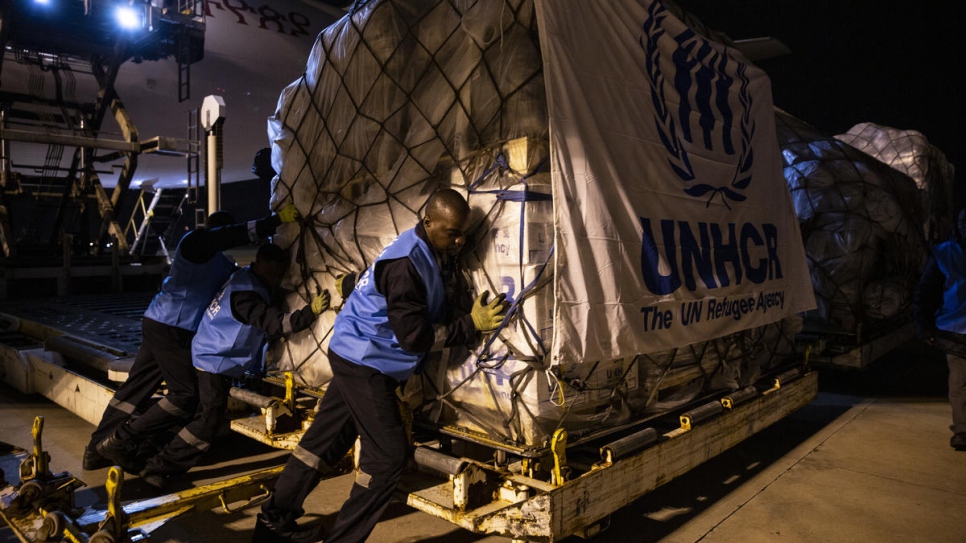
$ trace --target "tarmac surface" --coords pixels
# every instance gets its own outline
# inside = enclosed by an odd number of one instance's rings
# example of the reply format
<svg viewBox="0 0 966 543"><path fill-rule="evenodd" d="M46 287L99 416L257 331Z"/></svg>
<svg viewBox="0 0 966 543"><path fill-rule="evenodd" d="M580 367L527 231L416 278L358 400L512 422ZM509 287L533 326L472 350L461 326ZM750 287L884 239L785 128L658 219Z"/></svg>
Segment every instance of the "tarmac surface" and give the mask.
<svg viewBox="0 0 966 543"><path fill-rule="evenodd" d="M946 367L944 357L912 341L861 372L819 368L819 397L806 407L611 515L610 526L592 541L611 543L692 542L901 542L962 543L966 538L966 454L949 447L951 410L946 397ZM93 426L40 396L26 397L0 383L0 440L29 450L31 446L30 428L36 415L45 416L44 446L52 458L52 471L69 471L88 484L77 492L77 506L105 503L104 480L108 470L82 471L81 458ZM507 543L509 539L470 533L451 523L393 502L368 541L375 543ZM217 510L196 512L172 521L151 533L151 542L249 542L257 506L229 514ZM216 445L204 462L170 490L187 489L241 472L269 467L283 462L287 454L256 443L240 435L230 435ZM310 496L306 504L307 516L330 524L353 483L351 474L324 481ZM123 485L124 501L156 496L158 492L130 475ZM17 541L8 528L0 527L0 543ZM16 466L2 464L8 480L17 481ZM574 536L565 542L582 541Z"/></svg>

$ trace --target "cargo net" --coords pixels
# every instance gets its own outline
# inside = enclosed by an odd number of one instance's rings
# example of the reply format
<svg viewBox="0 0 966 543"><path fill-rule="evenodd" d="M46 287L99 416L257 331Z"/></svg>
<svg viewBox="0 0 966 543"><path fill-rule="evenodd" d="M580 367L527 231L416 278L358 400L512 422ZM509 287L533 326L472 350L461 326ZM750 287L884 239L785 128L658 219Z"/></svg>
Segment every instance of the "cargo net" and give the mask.
<svg viewBox="0 0 966 543"><path fill-rule="evenodd" d="M466 2L451 0L383 0L356 3L345 17L321 33L310 54L305 75L284 90L268 128L273 145L273 208L292 201L305 219L300 225L282 225L275 241L292 253L289 307L301 307L323 288L333 292L338 275L365 270L396 235L414 226L429 195L442 186L463 191L474 213L463 267L472 292L505 292L512 305L502 327L471 350L463 347L430 353L421 373L408 380L403 395L421 420L514 447L541 447L556 428L565 427L575 436L662 412L714 390L744 386L793 352L790 339L801 327L795 319L674 350L619 360L589 361L565 367L553 365L547 355L553 334L554 204L549 170L548 117L533 0ZM271 371L293 371L304 386L321 387L332 377L326 353L335 312L324 312L311 330L271 346L267 358Z"/></svg>
<svg viewBox="0 0 966 543"><path fill-rule="evenodd" d="M930 143L922 133L912 130L900 130L870 123L861 123L854 126L844 134L836 135L837 139L875 158L912 178L920 190L925 218L923 228L926 239L932 244L944 241L954 232L956 210L951 207L954 197L954 179L955 169L940 149Z"/></svg>
<svg viewBox="0 0 966 543"><path fill-rule="evenodd" d="M895 323L909 318L911 298L928 251L923 232L922 192L910 177L832 137L825 135L784 112L778 111L776 120L779 143L782 150L784 171L802 233L818 308L806 314L806 328L840 334L846 342L876 331L890 329Z"/></svg>

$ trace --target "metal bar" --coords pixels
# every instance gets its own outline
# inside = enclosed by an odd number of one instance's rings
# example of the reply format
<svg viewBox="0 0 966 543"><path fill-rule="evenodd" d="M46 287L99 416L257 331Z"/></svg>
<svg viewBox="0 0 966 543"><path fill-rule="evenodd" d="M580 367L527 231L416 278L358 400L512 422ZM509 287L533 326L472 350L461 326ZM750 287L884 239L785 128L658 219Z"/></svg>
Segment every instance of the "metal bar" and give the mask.
<svg viewBox="0 0 966 543"><path fill-rule="evenodd" d="M725 408L720 401L713 401L697 407L679 416L681 427L687 430L691 430L694 424L712 417L720 413Z"/></svg>
<svg viewBox="0 0 966 543"><path fill-rule="evenodd" d="M423 446L417 446L414 452L414 460L418 466L430 469L431 471L451 476L459 475L467 465L467 460L451 456L428 448Z"/></svg>
<svg viewBox="0 0 966 543"><path fill-rule="evenodd" d="M163 189L157 187L150 203L146 209L143 206L143 200L144 190L140 191L139 202L142 206L143 214L142 221L135 235L135 239L131 244L129 251L130 254L134 255L140 243L142 255L146 244L145 236L148 234L148 229L153 216L154 209L161 197ZM134 217L132 213L132 222Z"/></svg>
<svg viewBox="0 0 966 543"><path fill-rule="evenodd" d="M736 391L721 399L722 404L726 409L731 409L740 404L757 396L758 392L754 386L749 386Z"/></svg>
<svg viewBox="0 0 966 543"><path fill-rule="evenodd" d="M67 101L68 100L57 100L25 93L20 93L4 91L0 91L0 102L9 103L32 104L48 106L53 106L89 112L93 110L92 104ZM14 114L21 110L13 110L11 113Z"/></svg>
<svg viewBox="0 0 966 543"><path fill-rule="evenodd" d="M231 397L253 406L263 409L267 409L278 403L277 399L261 395L255 392L236 387L232 387L229 394Z"/></svg>
<svg viewBox="0 0 966 543"><path fill-rule="evenodd" d="M475 533L494 534L521 540L556 541L590 526L645 494L734 446L811 402L817 395L817 373L811 372L771 393L722 412L716 417L687 431L675 430L664 435L662 441L627 459L589 471L554 488L538 482L529 488L527 500L515 501L496 500L475 509L460 511L450 504L440 503L439 496L446 495L442 488L433 487L411 492L406 497L407 505L452 522ZM524 477L516 476L507 480L526 485Z"/></svg>
<svg viewBox="0 0 966 543"><path fill-rule="evenodd" d="M208 510L219 506L223 503L228 504L263 495L269 483L278 477L284 466L278 466L249 474L154 498L132 502L123 506L123 511L127 518L129 528L142 528L149 525L153 529L174 518L196 510ZM99 523L105 519L106 511L89 510L75 522L85 531L96 530Z"/></svg>
<svg viewBox="0 0 966 543"><path fill-rule="evenodd" d="M130 152L140 152L141 148L139 143L135 143L116 140L106 140L94 137L73 136L27 131L5 128L0 128L0 139L21 142L70 146L116 150Z"/></svg>
<svg viewBox="0 0 966 543"><path fill-rule="evenodd" d="M604 461L613 462L643 449L658 440L658 436L657 431L653 428L647 428L604 445L600 450L601 457Z"/></svg>
<svg viewBox="0 0 966 543"><path fill-rule="evenodd" d="M156 137L145 140L141 142L141 153L169 156L186 157L190 155L189 142L183 139L171 137L156 136Z"/></svg>

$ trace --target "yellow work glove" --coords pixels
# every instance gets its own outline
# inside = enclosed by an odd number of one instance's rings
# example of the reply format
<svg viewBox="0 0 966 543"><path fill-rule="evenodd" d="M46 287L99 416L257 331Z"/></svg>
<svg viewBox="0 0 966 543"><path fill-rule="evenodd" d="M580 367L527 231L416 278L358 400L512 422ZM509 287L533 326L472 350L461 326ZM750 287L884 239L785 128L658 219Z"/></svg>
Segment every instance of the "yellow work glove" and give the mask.
<svg viewBox="0 0 966 543"><path fill-rule="evenodd" d="M277 213L282 223L291 223L296 221L301 218L300 214L294 204L287 204Z"/></svg>
<svg viewBox="0 0 966 543"><path fill-rule="evenodd" d="M344 300L350 296L356 285L358 277L354 271L347 274L341 274L336 277L335 286L337 294Z"/></svg>
<svg viewBox="0 0 966 543"><path fill-rule="evenodd" d="M492 301L487 304L486 300L489 296L489 291L485 291L476 299L471 310L471 316L475 329L482 332L487 332L496 329L501 323L507 308L505 301L505 294L501 293Z"/></svg>
<svg viewBox="0 0 966 543"><path fill-rule="evenodd" d="M335 284L336 291L340 298L344 298L343 289L343 283L346 277L346 274L341 274L336 277Z"/></svg>
<svg viewBox="0 0 966 543"><path fill-rule="evenodd" d="M311 303L311 307L314 314L317 316L330 307L330 293L325 289L322 293L314 298Z"/></svg>

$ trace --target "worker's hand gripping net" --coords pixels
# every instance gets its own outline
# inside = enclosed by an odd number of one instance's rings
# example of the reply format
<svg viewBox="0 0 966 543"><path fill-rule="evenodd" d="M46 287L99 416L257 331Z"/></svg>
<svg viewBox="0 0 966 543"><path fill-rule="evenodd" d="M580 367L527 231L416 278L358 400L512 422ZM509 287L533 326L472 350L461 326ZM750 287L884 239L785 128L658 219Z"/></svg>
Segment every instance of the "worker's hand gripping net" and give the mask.
<svg viewBox="0 0 966 543"><path fill-rule="evenodd" d="M324 290L321 294L318 295L312 300L311 305L313 313L317 316L330 307L330 295L328 290Z"/></svg>
<svg viewBox="0 0 966 543"><path fill-rule="evenodd" d="M488 303L486 301L489 296L489 291L485 291L476 299L471 310L471 316L475 327L478 331L485 332L491 331L497 328L501 323L509 304L505 301L506 295L502 293Z"/></svg>

